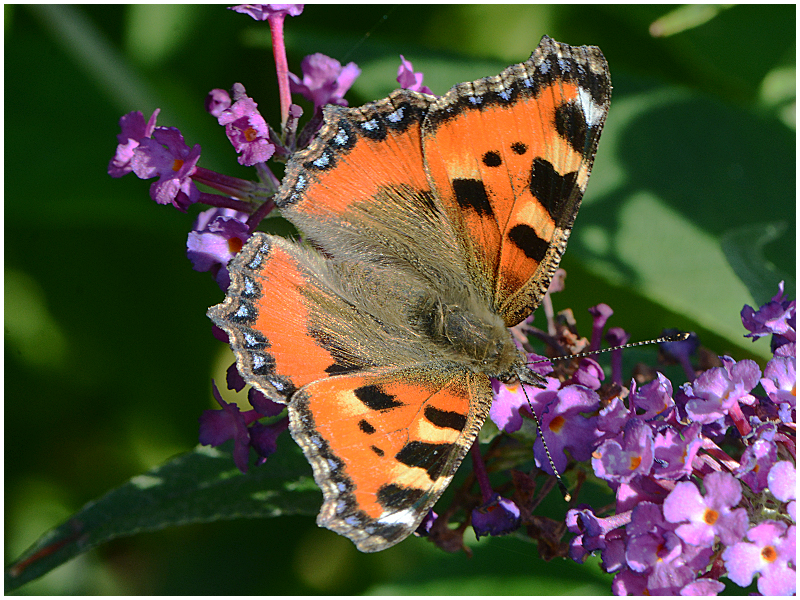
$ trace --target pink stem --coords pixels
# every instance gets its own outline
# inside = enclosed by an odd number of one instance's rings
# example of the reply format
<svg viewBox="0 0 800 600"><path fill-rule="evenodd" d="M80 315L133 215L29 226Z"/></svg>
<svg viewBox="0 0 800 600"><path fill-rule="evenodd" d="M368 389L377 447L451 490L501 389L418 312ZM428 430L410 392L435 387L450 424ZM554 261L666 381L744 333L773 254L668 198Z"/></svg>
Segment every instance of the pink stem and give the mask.
<svg viewBox="0 0 800 600"><path fill-rule="evenodd" d="M288 65L286 55L283 28L285 14L281 13L276 13L267 18L270 28L279 89L279 93L281 109L281 116L282 130L285 129L288 118L291 101L288 73Z"/></svg>

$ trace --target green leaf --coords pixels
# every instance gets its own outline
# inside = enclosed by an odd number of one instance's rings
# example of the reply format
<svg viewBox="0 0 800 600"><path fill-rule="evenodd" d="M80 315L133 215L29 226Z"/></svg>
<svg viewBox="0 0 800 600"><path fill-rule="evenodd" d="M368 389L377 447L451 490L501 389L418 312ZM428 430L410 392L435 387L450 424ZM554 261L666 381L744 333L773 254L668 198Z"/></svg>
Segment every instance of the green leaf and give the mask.
<svg viewBox="0 0 800 600"><path fill-rule="evenodd" d="M321 502L319 490L313 480L308 464L297 446L286 444L262 466L251 466L247 474L241 473L234 465L230 451L200 446L132 479L98 500L89 503L64 523L45 534L6 570L5 587L7 592L41 576L81 553L112 539L183 524L209 522L226 519L275 517L285 515L312 515L317 513Z"/></svg>
<svg viewBox="0 0 800 600"><path fill-rule="evenodd" d="M723 234L720 241L722 249L731 266L749 290L758 305L765 304L777 293L779 281L784 281L786 290L790 298L795 296L795 283L792 275L779 270L764 254L764 246L781 237L787 228L787 221L778 222L747 225L730 230Z"/></svg>
<svg viewBox="0 0 800 600"><path fill-rule="evenodd" d="M779 279L794 270L793 236L787 227L754 227L753 218L787 220L794 214L794 200L778 177L760 177L760 173L794 172L793 134L775 118L766 119L686 90L655 86L638 91L620 75L616 83L633 92L617 94L612 105L583 207L570 241L569 260L580 260L585 269L608 282L652 301L743 348L769 358L769 349L754 348L744 334L739 314L745 303L754 306L776 294ZM787 287L791 288L791 277L786 275Z"/></svg>

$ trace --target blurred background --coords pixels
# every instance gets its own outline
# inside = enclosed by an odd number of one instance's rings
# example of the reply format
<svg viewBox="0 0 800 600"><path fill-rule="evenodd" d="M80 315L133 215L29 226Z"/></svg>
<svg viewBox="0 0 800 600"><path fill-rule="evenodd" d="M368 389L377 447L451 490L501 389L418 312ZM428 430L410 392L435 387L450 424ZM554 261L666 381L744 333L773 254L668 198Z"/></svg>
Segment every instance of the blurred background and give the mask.
<svg viewBox="0 0 800 600"><path fill-rule="evenodd" d="M269 123L280 124L268 25L216 6L5 6L5 556L7 565L41 535L98 496L197 443L197 416L213 406L209 385L233 360L212 336L205 309L223 298L210 274L194 272L185 255L185 241L199 206L184 214L149 200L148 183L130 175L117 181L105 173L116 144L119 117L129 111L162 109L157 124L180 127L189 145L202 144L201 166L249 179L255 174L239 165L221 127L202 108L208 90L242 82ZM701 6L308 5L301 16L285 20L290 70L298 74L302 57L319 51L364 70L347 96L352 106L380 98L395 88L399 53L409 59L437 95L462 81L490 75L527 58L543 34L572 45L600 45L609 63L615 92L591 181L562 266L568 271L566 290L554 297L555 309L572 308L584 336L592 330L587 308L604 301L616 311L608 325L624 327L635 340L657 337L665 326L696 331L711 352L766 362L769 341L745 341L739 315L742 305L766 302L784 278L791 298L795 296L795 5ZM312 516L185 526L119 540L95 549L20 590L24 594L286 594L290 593L609 594L609 581L594 561L582 566L564 560L542 563L534 546L511 536L470 542L474 556L448 555L416 537L377 555L360 555L348 540L316 527ZM655 364L655 347L640 356ZM638 355L625 355L628 374Z"/></svg>

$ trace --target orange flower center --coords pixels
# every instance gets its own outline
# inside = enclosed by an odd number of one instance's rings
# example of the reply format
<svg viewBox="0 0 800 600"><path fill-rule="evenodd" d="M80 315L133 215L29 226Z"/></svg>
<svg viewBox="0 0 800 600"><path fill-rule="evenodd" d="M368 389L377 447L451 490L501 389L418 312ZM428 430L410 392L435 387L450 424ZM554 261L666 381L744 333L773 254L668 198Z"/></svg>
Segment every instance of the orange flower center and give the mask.
<svg viewBox="0 0 800 600"><path fill-rule="evenodd" d="M232 254L236 254L241 250L243 246L243 241L237 237L233 237L228 240L229 249Z"/></svg>
<svg viewBox="0 0 800 600"><path fill-rule="evenodd" d="M250 127L243 131L244 138L249 142L256 140L259 136L257 132L254 128Z"/></svg>
<svg viewBox="0 0 800 600"><path fill-rule="evenodd" d="M175 159L173 164L172 169L174 172L178 172L181 168L185 162L181 159Z"/></svg>
<svg viewBox="0 0 800 600"><path fill-rule="evenodd" d="M719 517L719 513L713 509L707 508L703 516L703 520L706 524L711 525L715 524Z"/></svg>
<svg viewBox="0 0 800 600"><path fill-rule="evenodd" d="M765 546L761 551L761 556L763 560L770 563L775 561L777 558L777 552L773 546Z"/></svg>
<svg viewBox="0 0 800 600"><path fill-rule="evenodd" d="M565 424L565 419L561 416L557 416L551 421L549 426L550 430L554 432L554 433L558 433Z"/></svg>
<svg viewBox="0 0 800 600"><path fill-rule="evenodd" d="M630 460L630 467L629 465L630 470L634 470L641 464L642 458L641 456L633 456Z"/></svg>

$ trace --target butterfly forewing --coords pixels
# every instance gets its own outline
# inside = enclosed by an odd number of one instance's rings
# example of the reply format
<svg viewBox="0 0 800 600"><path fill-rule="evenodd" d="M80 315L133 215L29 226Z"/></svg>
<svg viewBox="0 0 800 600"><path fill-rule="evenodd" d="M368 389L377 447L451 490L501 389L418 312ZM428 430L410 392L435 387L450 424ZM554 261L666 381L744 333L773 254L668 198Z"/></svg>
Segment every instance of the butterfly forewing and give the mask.
<svg viewBox="0 0 800 600"><path fill-rule="evenodd" d="M599 50L591 47L574 48L545 38L527 62L510 67L500 75L457 86L430 108L423 124L423 151L431 184L457 228L476 280L483 282L492 306L512 325L527 317L539 303L562 255L587 182L600 133L608 108L610 88L607 66Z"/></svg>

